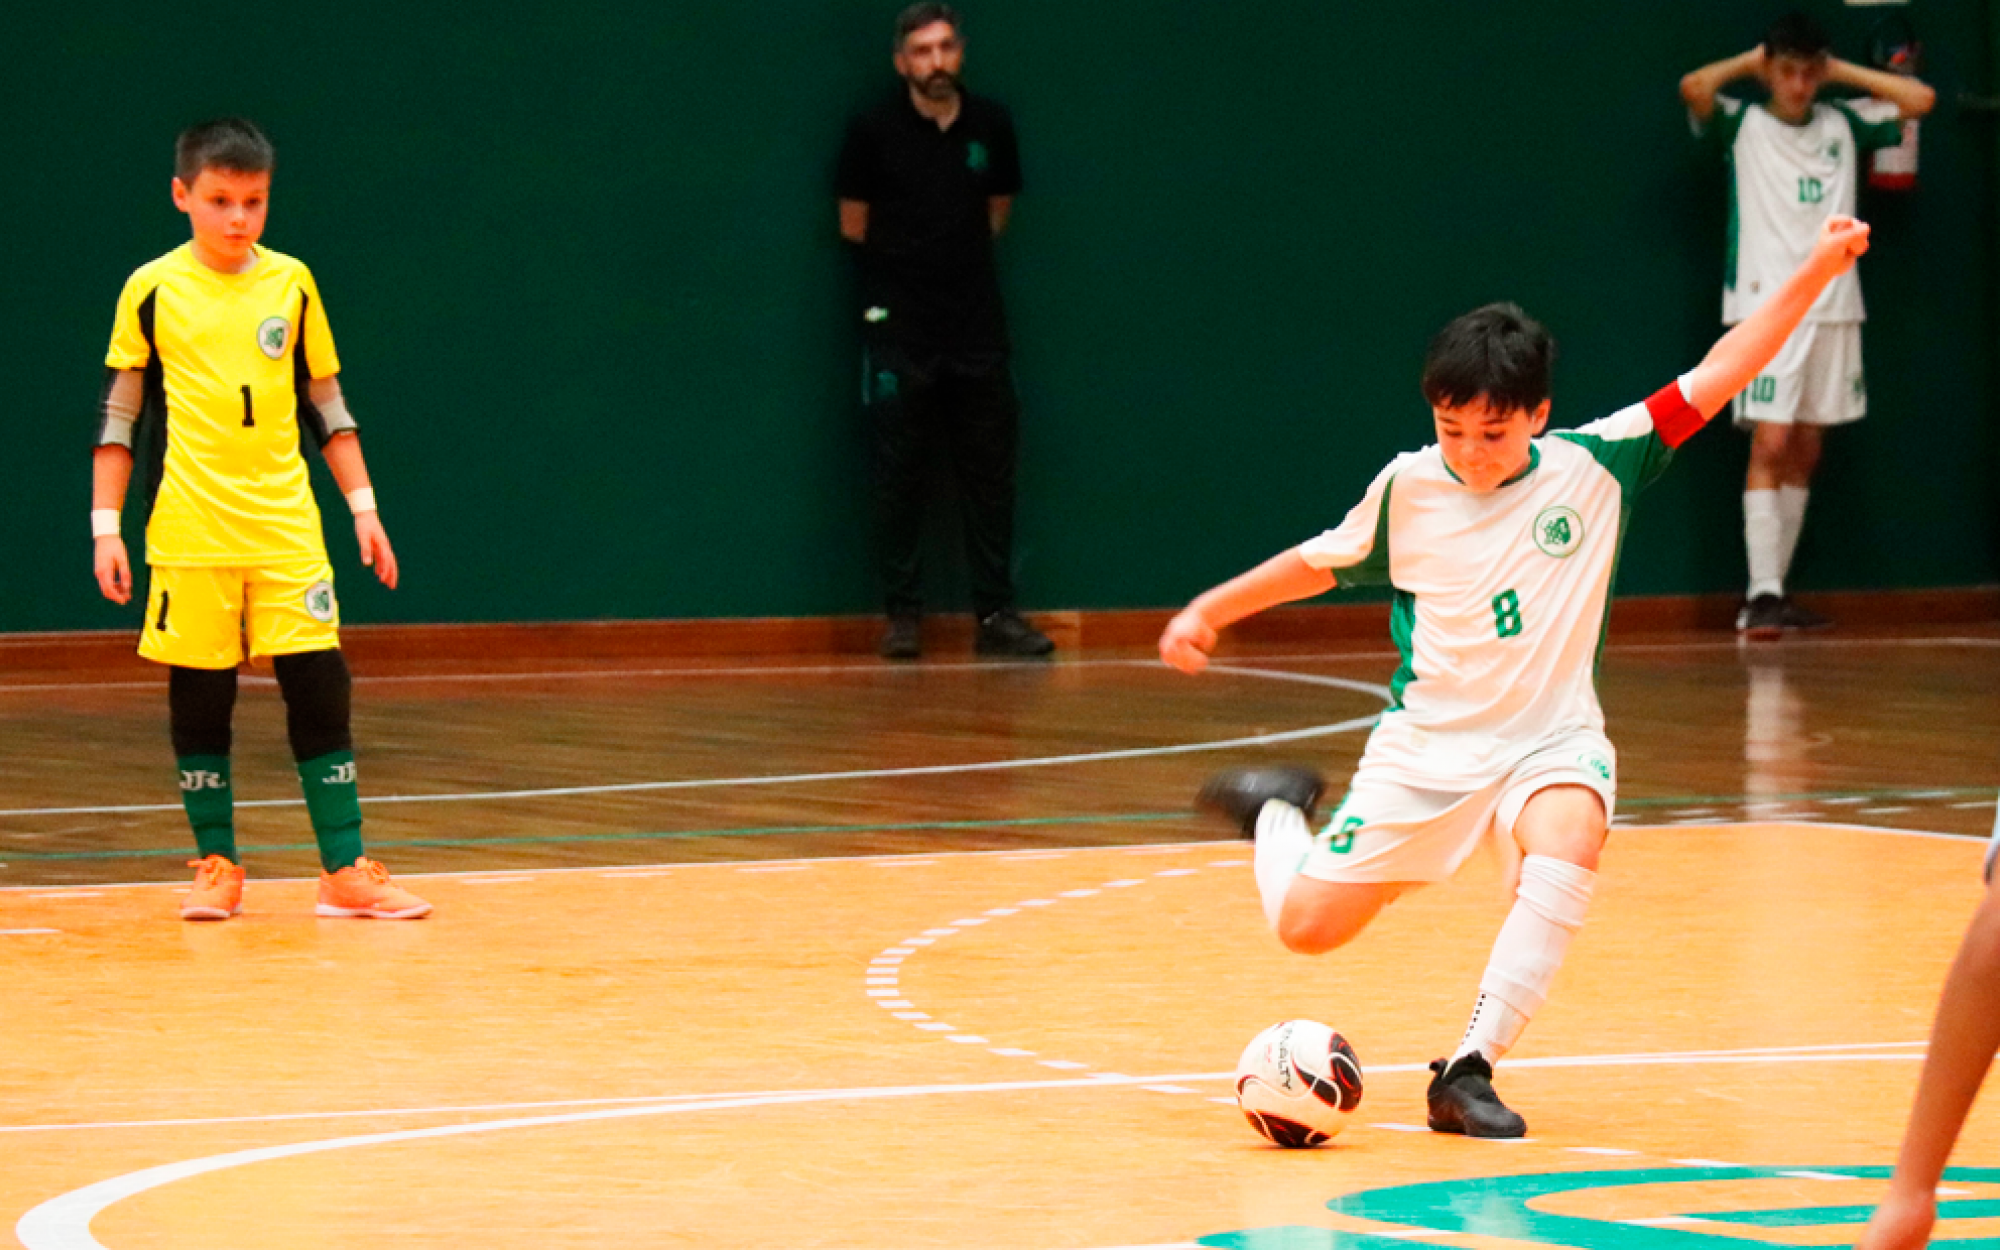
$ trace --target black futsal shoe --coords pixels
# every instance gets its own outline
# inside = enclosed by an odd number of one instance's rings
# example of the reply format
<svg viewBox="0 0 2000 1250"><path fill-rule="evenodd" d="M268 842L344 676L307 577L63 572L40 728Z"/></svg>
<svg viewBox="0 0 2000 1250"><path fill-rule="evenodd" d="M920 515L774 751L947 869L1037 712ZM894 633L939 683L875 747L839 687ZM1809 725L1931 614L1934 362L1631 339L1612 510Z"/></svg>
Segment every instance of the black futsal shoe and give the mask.
<svg viewBox="0 0 2000 1250"><path fill-rule="evenodd" d="M1016 658L1041 658L1049 656L1056 649L1054 641L1037 629L1017 612L1011 609L1002 609L978 621L975 639L975 652L980 655Z"/></svg>
<svg viewBox="0 0 2000 1250"><path fill-rule="evenodd" d="M1787 632L1818 632L1831 629L1834 623L1830 617L1803 606L1789 596L1781 598L1780 617L1782 628Z"/></svg>
<svg viewBox="0 0 2000 1250"><path fill-rule="evenodd" d="M1473 1138L1520 1138L1526 1134L1525 1120L1502 1103L1490 1082L1494 1071L1483 1056L1476 1051L1449 1062L1440 1058L1429 1065L1434 1075L1426 1092L1429 1128L1434 1132L1462 1134Z"/></svg>
<svg viewBox="0 0 2000 1250"><path fill-rule="evenodd" d="M1316 805L1325 788L1324 780L1310 769L1293 766L1229 769L1213 775L1202 787L1195 800L1196 810L1216 813L1237 825L1244 839L1254 841L1258 816L1266 802L1275 799L1289 803L1300 810L1309 824L1314 823Z"/></svg>
<svg viewBox="0 0 2000 1250"><path fill-rule="evenodd" d="M1774 641L1781 638L1786 627L1784 601L1779 595L1765 593L1746 600L1739 611L1736 622L1736 630L1742 638L1754 641Z"/></svg>
<svg viewBox="0 0 2000 1250"><path fill-rule="evenodd" d="M893 660L912 660L921 657L921 637L920 618L914 615L898 614L889 618L887 628L879 644L879 653L883 658Z"/></svg>

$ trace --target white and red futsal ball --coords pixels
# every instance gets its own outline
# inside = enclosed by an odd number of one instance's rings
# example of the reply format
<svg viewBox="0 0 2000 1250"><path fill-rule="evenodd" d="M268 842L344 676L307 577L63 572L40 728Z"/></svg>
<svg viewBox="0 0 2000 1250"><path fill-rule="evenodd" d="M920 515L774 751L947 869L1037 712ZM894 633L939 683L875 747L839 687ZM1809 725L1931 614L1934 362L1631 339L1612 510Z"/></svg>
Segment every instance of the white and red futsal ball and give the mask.
<svg viewBox="0 0 2000 1250"><path fill-rule="evenodd" d="M1346 1040L1327 1026L1307 1019L1279 1023L1259 1034L1244 1051L1237 1067L1236 1088L1240 1108L1256 1131L1281 1147L1295 1148L1318 1146L1337 1135L1361 1101L1363 1089L1362 1070L1355 1052Z"/></svg>

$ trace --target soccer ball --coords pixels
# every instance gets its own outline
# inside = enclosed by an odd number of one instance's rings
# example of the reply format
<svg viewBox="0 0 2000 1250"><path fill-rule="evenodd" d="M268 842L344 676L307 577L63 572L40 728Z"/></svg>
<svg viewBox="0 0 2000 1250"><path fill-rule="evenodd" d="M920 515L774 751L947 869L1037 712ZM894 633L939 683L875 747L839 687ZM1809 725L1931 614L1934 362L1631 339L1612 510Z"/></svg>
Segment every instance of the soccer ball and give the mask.
<svg viewBox="0 0 2000 1250"><path fill-rule="evenodd" d="M1236 1088L1239 1105L1252 1126L1273 1143L1289 1149L1320 1145L1337 1135L1362 1099L1363 1077L1357 1055L1346 1040L1326 1025L1307 1020L1292 1020L1272 1026L1257 1036L1244 1051L1237 1067Z"/></svg>

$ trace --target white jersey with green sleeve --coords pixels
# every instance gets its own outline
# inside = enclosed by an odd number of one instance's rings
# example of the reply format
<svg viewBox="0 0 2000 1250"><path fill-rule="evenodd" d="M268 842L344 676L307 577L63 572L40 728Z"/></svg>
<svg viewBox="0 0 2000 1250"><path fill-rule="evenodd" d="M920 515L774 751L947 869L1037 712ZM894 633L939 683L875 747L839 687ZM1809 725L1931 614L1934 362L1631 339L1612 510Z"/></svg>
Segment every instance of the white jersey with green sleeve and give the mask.
<svg viewBox="0 0 2000 1250"><path fill-rule="evenodd" d="M1697 133L1720 148L1730 169L1730 211L1722 321L1734 325L1757 310L1807 258L1823 223L1831 214L1854 214L1861 156L1898 143L1902 136L1896 104L1871 98L1816 102L1807 120L1798 126L1780 120L1765 107L1718 95L1709 121L1695 124ZM1809 322L1863 322L1865 313L1857 269L1851 269L1828 284L1804 318Z"/></svg>
<svg viewBox="0 0 2000 1250"><path fill-rule="evenodd" d="M1676 447L1705 423L1677 383L1607 418L1533 440L1529 467L1505 485L1488 492L1471 491L1454 476L1436 446L1400 456L1379 474L1340 526L1302 544L1298 552L1310 566L1330 570L1339 585L1386 584L1393 588L1392 634L1402 659L1391 685L1393 700L1368 741L1359 769L1415 788L1470 792L1498 779L1551 738L1578 729L1604 729L1594 679L1619 548L1633 495L1662 472Z"/></svg>

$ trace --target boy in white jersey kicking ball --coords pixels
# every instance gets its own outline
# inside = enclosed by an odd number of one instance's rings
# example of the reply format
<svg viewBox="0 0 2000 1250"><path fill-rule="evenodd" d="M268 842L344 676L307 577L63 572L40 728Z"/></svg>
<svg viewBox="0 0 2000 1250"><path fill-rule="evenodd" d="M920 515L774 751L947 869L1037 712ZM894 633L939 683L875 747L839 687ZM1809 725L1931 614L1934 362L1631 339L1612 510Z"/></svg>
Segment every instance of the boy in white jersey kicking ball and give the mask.
<svg viewBox="0 0 2000 1250"><path fill-rule="evenodd" d="M1310 823L1324 783L1302 768L1233 769L1211 778L1198 799L1255 841L1255 875L1268 921L1289 950L1314 955L1344 946L1401 893L1450 877L1487 836L1520 856L1516 901L1498 936L1465 1037L1449 1060L1437 1060L1428 1093L1430 1128L1479 1137L1522 1137L1527 1126L1492 1090L1493 1065L1516 1041L1546 996L1572 937L1584 921L1615 798L1615 752L1605 736L1593 678L1624 519L1634 494L1663 471L1672 453L1768 364L1823 290L1867 250L1868 226L1845 215L1827 220L1804 262L1757 311L1723 337L1692 372L1613 416L1545 438L1553 342L1514 305L1489 305L1453 321L1432 341L1421 386L1433 412L1438 443L1392 461L1341 525L1199 596L1170 622L1159 642L1163 661L1189 674L1202 671L1222 629L1257 612L1345 585L1388 584L1395 592L1391 627L1403 660L1392 681L1394 701L1373 732L1346 796L1316 837Z"/></svg>
<svg viewBox="0 0 2000 1250"><path fill-rule="evenodd" d="M1867 153L1902 142L1901 120L1923 117L1934 103L1934 90L1914 77L1868 69L1829 56L1830 42L1821 27L1801 13L1789 13L1772 24L1760 46L1693 71L1682 79L1679 90L1697 134L1722 154L1730 168L1731 220L1722 317L1724 324L1738 324L1770 296L1806 255L1825 219L1855 212L1858 172ZM1744 493L1744 534L1749 577L1736 628L1750 639L1774 639L1787 630L1824 628L1832 622L1790 600L1785 590L1826 428L1859 420L1868 408L1859 329L1866 316L1858 276L1850 274L1830 284L1774 359L1736 399L1736 422L1751 432L1751 448ZM1754 76L1769 92L1766 103L1747 103L1718 93L1725 84ZM1860 98L1817 101L1818 92L1830 85L1867 93Z"/></svg>

